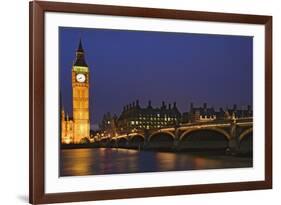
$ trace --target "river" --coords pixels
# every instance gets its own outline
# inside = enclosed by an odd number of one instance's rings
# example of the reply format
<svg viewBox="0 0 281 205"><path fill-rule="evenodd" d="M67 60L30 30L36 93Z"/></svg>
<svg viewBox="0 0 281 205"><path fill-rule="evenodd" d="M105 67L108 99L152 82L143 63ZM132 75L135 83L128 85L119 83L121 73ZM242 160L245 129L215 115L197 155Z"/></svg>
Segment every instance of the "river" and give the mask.
<svg viewBox="0 0 281 205"><path fill-rule="evenodd" d="M161 152L140 150L142 151L129 149L105 148L84 148L82 149L62 149L60 159L60 176L71 176L94 175L125 173L156 172L168 171L191 170L209 169L232 168L252 167L253 162L251 157L243 157L227 156L223 154L201 154L181 152L177 153L171 152Z"/></svg>

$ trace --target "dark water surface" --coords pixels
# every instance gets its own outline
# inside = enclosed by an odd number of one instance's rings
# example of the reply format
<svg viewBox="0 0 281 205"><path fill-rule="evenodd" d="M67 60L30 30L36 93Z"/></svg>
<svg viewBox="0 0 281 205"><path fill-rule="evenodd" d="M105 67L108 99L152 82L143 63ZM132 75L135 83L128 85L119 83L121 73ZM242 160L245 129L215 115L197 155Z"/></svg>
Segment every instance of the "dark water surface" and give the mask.
<svg viewBox="0 0 281 205"><path fill-rule="evenodd" d="M252 167L252 157L240 157L228 156L221 154L216 154L208 155L182 152L178 153L168 152L142 151L126 149L108 148L91 148L89 149L85 148L83 149L61 149L60 170L60 175L64 176L98 175L105 174L130 173L147 172L174 171L185 170L214 169L225 168L233 168Z"/></svg>

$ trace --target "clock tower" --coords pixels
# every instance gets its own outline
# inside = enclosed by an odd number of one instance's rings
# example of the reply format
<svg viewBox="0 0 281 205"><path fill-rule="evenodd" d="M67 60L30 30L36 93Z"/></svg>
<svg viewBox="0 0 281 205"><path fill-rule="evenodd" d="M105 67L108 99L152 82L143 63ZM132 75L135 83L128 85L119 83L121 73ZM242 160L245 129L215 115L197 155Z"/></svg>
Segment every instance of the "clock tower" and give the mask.
<svg viewBox="0 0 281 205"><path fill-rule="evenodd" d="M73 65L72 70L72 87L73 109L73 142L77 144L77 143L81 143L81 140L87 138L89 139L90 133L89 107L89 69L86 63L83 49L81 40L80 40L78 48L76 52L76 58Z"/></svg>

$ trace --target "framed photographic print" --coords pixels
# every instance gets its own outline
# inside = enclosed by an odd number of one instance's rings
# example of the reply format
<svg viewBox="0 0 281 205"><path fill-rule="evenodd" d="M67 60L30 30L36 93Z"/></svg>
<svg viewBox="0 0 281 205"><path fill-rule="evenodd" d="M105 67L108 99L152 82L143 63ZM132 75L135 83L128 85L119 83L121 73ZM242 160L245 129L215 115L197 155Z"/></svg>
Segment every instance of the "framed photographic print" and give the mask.
<svg viewBox="0 0 281 205"><path fill-rule="evenodd" d="M272 188L272 16L267 16L143 8L35 1L30 3L30 203L48 203L158 196L232 191L262 189Z"/></svg>

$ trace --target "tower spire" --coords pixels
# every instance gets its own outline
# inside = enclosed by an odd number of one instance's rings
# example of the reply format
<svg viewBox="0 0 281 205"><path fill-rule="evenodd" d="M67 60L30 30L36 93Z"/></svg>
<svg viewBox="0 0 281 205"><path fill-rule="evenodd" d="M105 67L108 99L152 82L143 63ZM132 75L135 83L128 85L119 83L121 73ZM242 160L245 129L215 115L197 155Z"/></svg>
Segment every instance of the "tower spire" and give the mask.
<svg viewBox="0 0 281 205"><path fill-rule="evenodd" d="M77 51L78 52L84 52L82 44L82 42L81 37L79 41L79 45Z"/></svg>
<svg viewBox="0 0 281 205"><path fill-rule="evenodd" d="M75 66L79 66L88 67L88 66L85 60L84 55L84 50L82 44L82 39L80 38L78 47L76 53L76 59L74 65Z"/></svg>
<svg viewBox="0 0 281 205"><path fill-rule="evenodd" d="M61 112L61 118L64 122L65 118L65 114L64 107L62 107Z"/></svg>

